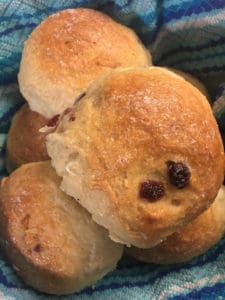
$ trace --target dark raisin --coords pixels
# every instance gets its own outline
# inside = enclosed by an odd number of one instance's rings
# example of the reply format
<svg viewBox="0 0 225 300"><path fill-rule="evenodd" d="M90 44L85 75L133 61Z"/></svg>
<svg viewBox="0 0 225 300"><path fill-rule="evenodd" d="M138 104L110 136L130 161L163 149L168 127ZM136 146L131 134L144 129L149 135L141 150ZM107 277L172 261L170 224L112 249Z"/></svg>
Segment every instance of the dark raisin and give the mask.
<svg viewBox="0 0 225 300"><path fill-rule="evenodd" d="M180 162L169 161L167 162L169 178L171 184L175 186L179 189L186 187L189 183L190 181L191 173L189 169L184 163Z"/></svg>
<svg viewBox="0 0 225 300"><path fill-rule="evenodd" d="M48 121L47 126L50 127L55 127L57 124L59 120L60 115L58 115L60 114L56 115Z"/></svg>
<svg viewBox="0 0 225 300"><path fill-rule="evenodd" d="M145 198L151 201L155 201L163 197L165 193L164 187L162 183L157 181L152 180L148 180L142 183L141 183L139 195L141 198Z"/></svg>
<svg viewBox="0 0 225 300"><path fill-rule="evenodd" d="M41 250L41 244L38 244L32 249L36 252L40 252Z"/></svg>
<svg viewBox="0 0 225 300"><path fill-rule="evenodd" d="M70 116L69 120L70 122L75 121L75 116Z"/></svg>

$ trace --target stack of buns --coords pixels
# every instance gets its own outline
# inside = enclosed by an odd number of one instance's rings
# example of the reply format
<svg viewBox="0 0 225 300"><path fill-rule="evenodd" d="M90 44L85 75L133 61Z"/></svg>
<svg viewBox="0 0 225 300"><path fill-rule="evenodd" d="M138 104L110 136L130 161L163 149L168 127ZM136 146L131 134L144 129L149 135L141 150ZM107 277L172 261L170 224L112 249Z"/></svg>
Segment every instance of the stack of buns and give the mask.
<svg viewBox="0 0 225 300"><path fill-rule="evenodd" d="M78 291L94 283L116 267L124 249L127 254L145 262L164 264L184 262L203 253L220 240L225 230L225 189L222 185L224 177L224 150L221 137L203 86L189 74L167 68L152 66L150 54L133 31L97 11L79 8L62 11L47 18L30 35L24 47L19 74L20 90L27 102L15 115L8 135L6 165L10 175L2 180L0 194L0 232L1 248L12 265L26 283L43 292L60 295Z"/></svg>

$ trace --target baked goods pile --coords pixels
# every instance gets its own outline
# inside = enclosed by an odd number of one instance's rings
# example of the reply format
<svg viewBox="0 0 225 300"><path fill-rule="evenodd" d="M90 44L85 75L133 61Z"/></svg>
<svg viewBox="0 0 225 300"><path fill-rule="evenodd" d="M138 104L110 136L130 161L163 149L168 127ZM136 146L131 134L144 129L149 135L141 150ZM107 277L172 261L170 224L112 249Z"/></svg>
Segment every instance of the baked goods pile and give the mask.
<svg viewBox="0 0 225 300"><path fill-rule="evenodd" d="M184 262L205 252L221 238L225 230L225 189L222 185L224 177L224 150L220 134L204 89L198 82L189 75L162 67L152 66L150 54L141 43L134 32L101 13L90 9L70 9L55 14L44 21L32 32L25 45L20 66L19 79L20 89L27 102L14 117L7 141L7 167L9 171L18 168L2 181L0 194L1 248L12 265L26 283L41 291L54 294L68 294L91 285L115 268L123 252L143 261L162 264Z"/></svg>

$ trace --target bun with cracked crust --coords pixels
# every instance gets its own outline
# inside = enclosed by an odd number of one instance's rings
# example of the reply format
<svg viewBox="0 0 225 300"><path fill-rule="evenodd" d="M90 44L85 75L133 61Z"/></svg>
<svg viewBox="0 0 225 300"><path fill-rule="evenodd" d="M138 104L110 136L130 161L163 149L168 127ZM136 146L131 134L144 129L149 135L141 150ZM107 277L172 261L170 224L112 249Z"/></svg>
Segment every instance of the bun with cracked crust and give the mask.
<svg viewBox="0 0 225 300"><path fill-rule="evenodd" d="M91 85L84 96L75 106L73 112L74 116L73 120L65 116L61 121L56 131L47 137L47 151L57 172L62 178L62 189L68 194L79 200L79 203L89 211L96 222L108 229L112 239L128 245L144 248L152 247L193 220L212 204L223 181L224 173L224 150L218 127L209 104L204 95L195 87L178 75L164 68L157 67L115 70L102 77Z"/></svg>
<svg viewBox="0 0 225 300"><path fill-rule="evenodd" d="M48 118L61 113L68 107L72 106L74 102L84 91L89 84L105 72L118 67L146 66L151 65L151 57L149 53L142 44L135 33L130 29L116 22L106 15L96 10L84 8L79 8L75 9L67 9L56 13L48 17L39 25L35 28L25 43L18 77L21 92L29 104L31 109L38 112Z"/></svg>
<svg viewBox="0 0 225 300"><path fill-rule="evenodd" d="M0 247L18 274L27 284L40 291L57 295L73 293L93 284L108 272L114 269L122 254L123 247L109 239L107 231L95 223L88 212L75 201L59 189L60 179L56 174L49 161L26 164L20 167L7 178L3 179L1 183L0 200L0 218L1 222L0 233Z"/></svg>

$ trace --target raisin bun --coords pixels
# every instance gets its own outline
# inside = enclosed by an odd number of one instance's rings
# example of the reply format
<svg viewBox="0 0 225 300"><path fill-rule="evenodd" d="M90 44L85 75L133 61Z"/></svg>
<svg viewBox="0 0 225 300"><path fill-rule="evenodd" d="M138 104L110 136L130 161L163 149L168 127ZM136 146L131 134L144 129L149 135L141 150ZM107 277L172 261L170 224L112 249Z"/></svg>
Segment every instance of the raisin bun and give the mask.
<svg viewBox="0 0 225 300"><path fill-rule="evenodd" d="M74 109L74 121L65 116L54 133L47 135L47 151L57 172L62 178L62 189L68 194L74 197L91 213L94 220L109 230L110 235L113 240L129 245L145 248L150 248L162 241L165 237L171 234L195 218L213 202L223 181L224 169L224 152L221 137L215 120L208 102L203 94L197 89L181 77L172 72L160 67L150 67L112 71L91 85L86 94L76 105Z"/></svg>
<svg viewBox="0 0 225 300"><path fill-rule="evenodd" d="M105 229L94 223L89 213L70 197L63 193L59 188L60 180L48 161L26 164L20 167L7 178L3 180L0 195L0 216L1 224L0 228L1 248L20 277L29 285L41 291L52 294L68 294L93 284L108 272L114 269L122 254L123 246L110 240Z"/></svg>
<svg viewBox="0 0 225 300"><path fill-rule="evenodd" d="M20 90L32 109L49 118L64 111L66 108L71 106L79 95L85 90L88 84L94 80L100 75L108 70L123 66L145 66L151 64L151 57L134 32L130 29L114 21L109 17L101 12L90 9L82 8L61 11L47 18L38 26L34 30L26 42L23 52L18 79L19 79Z"/></svg>
<svg viewBox="0 0 225 300"><path fill-rule="evenodd" d="M193 221L177 232L166 238L167 239L155 247L150 249L142 249L134 247L128 248L126 250L127 254L134 257L139 260L145 262L161 264L171 264L185 262L205 252L219 241L225 232L225 217L224 213L225 209L225 187L223 186L220 190L214 202L209 208Z"/></svg>
<svg viewBox="0 0 225 300"><path fill-rule="evenodd" d="M14 117L9 131L8 136L6 150L6 168L9 173L22 164L32 162L49 160L46 147L46 136L48 133L48 131L42 131L41 128L48 127L45 125L49 125L49 129L54 127L53 120L49 120L36 112L30 110L28 104L24 104L17 112Z"/></svg>

